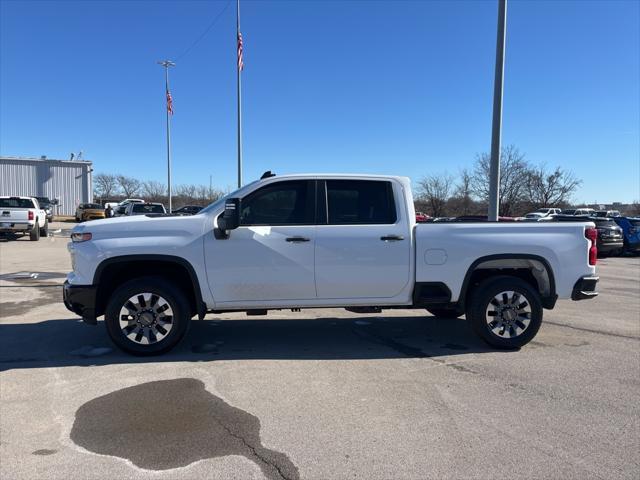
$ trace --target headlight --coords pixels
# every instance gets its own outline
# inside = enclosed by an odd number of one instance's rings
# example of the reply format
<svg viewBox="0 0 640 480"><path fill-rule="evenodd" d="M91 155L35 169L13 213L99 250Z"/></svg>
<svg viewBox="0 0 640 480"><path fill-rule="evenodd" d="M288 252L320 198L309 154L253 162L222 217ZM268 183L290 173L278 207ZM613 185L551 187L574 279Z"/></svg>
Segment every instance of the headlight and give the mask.
<svg viewBox="0 0 640 480"><path fill-rule="evenodd" d="M88 232L80 233L81 232L71 233L71 238L72 242L77 243L84 242L92 239L92 234Z"/></svg>

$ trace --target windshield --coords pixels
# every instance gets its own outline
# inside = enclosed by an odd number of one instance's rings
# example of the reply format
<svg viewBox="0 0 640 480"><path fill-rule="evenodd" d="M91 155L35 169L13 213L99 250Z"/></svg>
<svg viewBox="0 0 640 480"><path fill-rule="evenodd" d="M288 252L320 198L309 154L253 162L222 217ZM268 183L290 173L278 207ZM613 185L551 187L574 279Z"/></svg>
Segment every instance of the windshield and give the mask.
<svg viewBox="0 0 640 480"><path fill-rule="evenodd" d="M83 208L86 209L103 209L103 207L102 206L98 204L93 203L91 204L85 204Z"/></svg>
<svg viewBox="0 0 640 480"><path fill-rule="evenodd" d="M260 180L256 180L236 190L225 195L209 205L198 212L200 214L209 212L217 209L224 204L224 201L228 198L238 197L242 197L245 192L256 183Z"/></svg>
<svg viewBox="0 0 640 480"><path fill-rule="evenodd" d="M0 199L0 208L34 208L34 204L31 199L11 198Z"/></svg>

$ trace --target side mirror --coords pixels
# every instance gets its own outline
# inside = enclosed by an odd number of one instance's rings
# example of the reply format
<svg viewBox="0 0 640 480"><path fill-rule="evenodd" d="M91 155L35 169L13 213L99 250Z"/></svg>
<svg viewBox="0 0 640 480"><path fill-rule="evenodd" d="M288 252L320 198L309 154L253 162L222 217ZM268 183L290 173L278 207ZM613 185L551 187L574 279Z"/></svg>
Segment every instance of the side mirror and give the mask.
<svg viewBox="0 0 640 480"><path fill-rule="evenodd" d="M225 208L224 212L218 219L218 228L224 231L233 230L239 227L240 221L240 198L230 198L225 201Z"/></svg>
<svg viewBox="0 0 640 480"><path fill-rule="evenodd" d="M214 235L216 239L225 239L229 238L229 231L232 230L237 229L240 224L240 220L241 200L238 198L230 198L225 201L225 211L217 218L217 228L214 229Z"/></svg>
<svg viewBox="0 0 640 480"><path fill-rule="evenodd" d="M59 204L59 200L57 198L50 201L51 205L57 205Z"/></svg>

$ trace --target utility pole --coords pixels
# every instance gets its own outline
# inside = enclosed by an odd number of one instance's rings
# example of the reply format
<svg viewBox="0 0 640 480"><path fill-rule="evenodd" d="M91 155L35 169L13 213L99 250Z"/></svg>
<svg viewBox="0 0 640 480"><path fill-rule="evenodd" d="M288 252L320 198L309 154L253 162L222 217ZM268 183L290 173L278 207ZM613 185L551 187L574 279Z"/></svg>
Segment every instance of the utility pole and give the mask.
<svg viewBox="0 0 640 480"><path fill-rule="evenodd" d="M165 68L165 85L166 107L166 132L167 154L167 174L168 196L168 205L169 213L172 213L172 199L171 176L171 157L170 120L172 114L173 116L172 99L169 87L169 67L174 67L175 63L169 60L164 60L156 62Z"/></svg>
<svg viewBox="0 0 640 480"><path fill-rule="evenodd" d="M488 220L497 222L499 214L500 163L502 110L504 75L504 69L506 30L507 0L498 0L498 18L494 90L491 151Z"/></svg>
<svg viewBox="0 0 640 480"><path fill-rule="evenodd" d="M243 49L242 36L240 30L240 0L237 0L237 163L237 186L239 189L242 185L243 178L242 171L242 132L241 95L241 73L243 69Z"/></svg>

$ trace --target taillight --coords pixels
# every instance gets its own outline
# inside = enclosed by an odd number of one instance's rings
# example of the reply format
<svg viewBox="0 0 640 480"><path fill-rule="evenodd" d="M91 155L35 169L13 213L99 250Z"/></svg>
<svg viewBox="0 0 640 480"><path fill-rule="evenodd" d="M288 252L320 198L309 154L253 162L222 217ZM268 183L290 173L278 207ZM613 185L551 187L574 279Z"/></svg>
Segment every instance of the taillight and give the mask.
<svg viewBox="0 0 640 480"><path fill-rule="evenodd" d="M597 240L598 232L596 228L585 228L585 237L590 240L590 245L588 253L589 265L595 266L597 262Z"/></svg>
<svg viewBox="0 0 640 480"><path fill-rule="evenodd" d="M34 212L31 210L29 210L28 213L28 220L30 221L34 220Z"/></svg>

